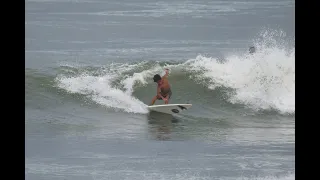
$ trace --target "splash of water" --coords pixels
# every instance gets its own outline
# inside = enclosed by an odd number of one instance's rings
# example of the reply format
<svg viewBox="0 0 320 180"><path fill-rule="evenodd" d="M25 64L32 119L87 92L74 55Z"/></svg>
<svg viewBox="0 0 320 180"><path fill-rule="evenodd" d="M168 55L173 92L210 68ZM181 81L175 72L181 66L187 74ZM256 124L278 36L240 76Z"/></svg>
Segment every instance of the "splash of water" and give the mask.
<svg viewBox="0 0 320 180"><path fill-rule="evenodd" d="M237 55L229 55L224 63L220 63L217 59L210 57L205 57L200 55L193 59L186 62L190 67L190 71L202 72L196 78L201 80L205 79L209 79L209 84L206 85L210 89L214 89L222 86L234 89L236 93L230 93L227 100L232 103L239 103L244 104L253 109L258 110L268 110L273 109L278 111L281 113L295 113L295 53L294 48L288 50L281 39L286 35L281 31L264 31L255 43L257 51L253 54Z"/></svg>
<svg viewBox="0 0 320 180"><path fill-rule="evenodd" d="M77 93L82 94L88 97L97 103L105 106L111 108L120 109L126 112L141 113L147 113L146 105L142 102L136 98L131 95L132 90L128 89L126 92L112 85L113 80L120 74L129 71L138 66L137 64L133 65L113 64L102 70L103 74L97 76L91 75L87 72L84 72L74 77L62 76L56 78L56 80L58 87L66 90L71 93ZM125 86L131 83L128 79Z"/></svg>

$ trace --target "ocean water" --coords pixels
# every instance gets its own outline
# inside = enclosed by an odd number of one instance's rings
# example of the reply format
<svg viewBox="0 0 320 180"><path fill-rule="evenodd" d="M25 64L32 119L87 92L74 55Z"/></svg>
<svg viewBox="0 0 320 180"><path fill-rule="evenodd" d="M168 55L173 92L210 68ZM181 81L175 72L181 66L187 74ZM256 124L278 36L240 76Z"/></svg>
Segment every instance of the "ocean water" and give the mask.
<svg viewBox="0 0 320 180"><path fill-rule="evenodd" d="M295 12L295 2L291 0L220 1L196 0L157 1L153 0L26 0L25 43L25 176L27 180L59 180L156 179L176 179L263 180L295 180ZM156 92L156 84L151 80L155 73L163 74L166 67L170 69L169 79L173 93L170 103L192 103L192 108L181 114L169 115L147 111L147 106ZM255 54L248 54L249 46L256 46ZM162 104L162 100L155 103Z"/></svg>

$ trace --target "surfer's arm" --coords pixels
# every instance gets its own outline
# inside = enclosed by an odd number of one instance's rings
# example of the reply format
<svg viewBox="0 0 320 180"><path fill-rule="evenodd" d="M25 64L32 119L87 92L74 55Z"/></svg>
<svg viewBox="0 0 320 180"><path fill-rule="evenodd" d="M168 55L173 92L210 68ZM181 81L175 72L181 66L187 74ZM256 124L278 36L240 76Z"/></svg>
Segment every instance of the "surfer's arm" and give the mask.
<svg viewBox="0 0 320 180"><path fill-rule="evenodd" d="M169 73L169 69L165 69L165 75L162 76L162 78L167 78Z"/></svg>
<svg viewBox="0 0 320 180"><path fill-rule="evenodd" d="M163 99L163 100L166 99L162 96L160 88L158 86L157 91L157 95Z"/></svg>

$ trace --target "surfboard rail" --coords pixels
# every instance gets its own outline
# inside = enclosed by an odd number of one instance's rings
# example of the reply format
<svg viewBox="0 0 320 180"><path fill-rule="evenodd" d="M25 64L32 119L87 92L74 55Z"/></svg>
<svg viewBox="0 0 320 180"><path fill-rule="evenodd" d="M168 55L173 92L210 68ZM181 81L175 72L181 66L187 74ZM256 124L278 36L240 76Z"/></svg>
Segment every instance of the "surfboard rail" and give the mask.
<svg viewBox="0 0 320 180"><path fill-rule="evenodd" d="M183 111L187 110L192 107L192 104L163 104L161 105L154 105L148 106L148 108L150 111L154 111L168 114L174 114L181 113Z"/></svg>

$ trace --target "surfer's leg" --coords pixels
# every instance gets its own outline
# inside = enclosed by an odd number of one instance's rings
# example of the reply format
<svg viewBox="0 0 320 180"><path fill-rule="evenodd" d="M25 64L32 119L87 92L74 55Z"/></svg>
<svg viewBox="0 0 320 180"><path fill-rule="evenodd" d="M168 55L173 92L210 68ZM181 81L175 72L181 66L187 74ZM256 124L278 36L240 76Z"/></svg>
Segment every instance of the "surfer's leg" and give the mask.
<svg viewBox="0 0 320 180"><path fill-rule="evenodd" d="M171 89L170 89L166 97L168 100L168 102L164 104L169 104L170 99L172 95Z"/></svg>
<svg viewBox="0 0 320 180"><path fill-rule="evenodd" d="M163 97L168 100L167 103L165 100L164 103L167 104L168 104L169 101L168 97L168 95L164 96Z"/></svg>
<svg viewBox="0 0 320 180"><path fill-rule="evenodd" d="M168 100L171 98L172 94L171 88L168 93L168 97L169 95Z"/></svg>
<svg viewBox="0 0 320 180"><path fill-rule="evenodd" d="M157 95L155 96L154 96L152 100L150 105L153 105L157 99L160 100L161 100L161 97L157 97L159 96Z"/></svg>
<svg viewBox="0 0 320 180"><path fill-rule="evenodd" d="M157 96L154 96L152 100L150 105L153 105L157 99Z"/></svg>

